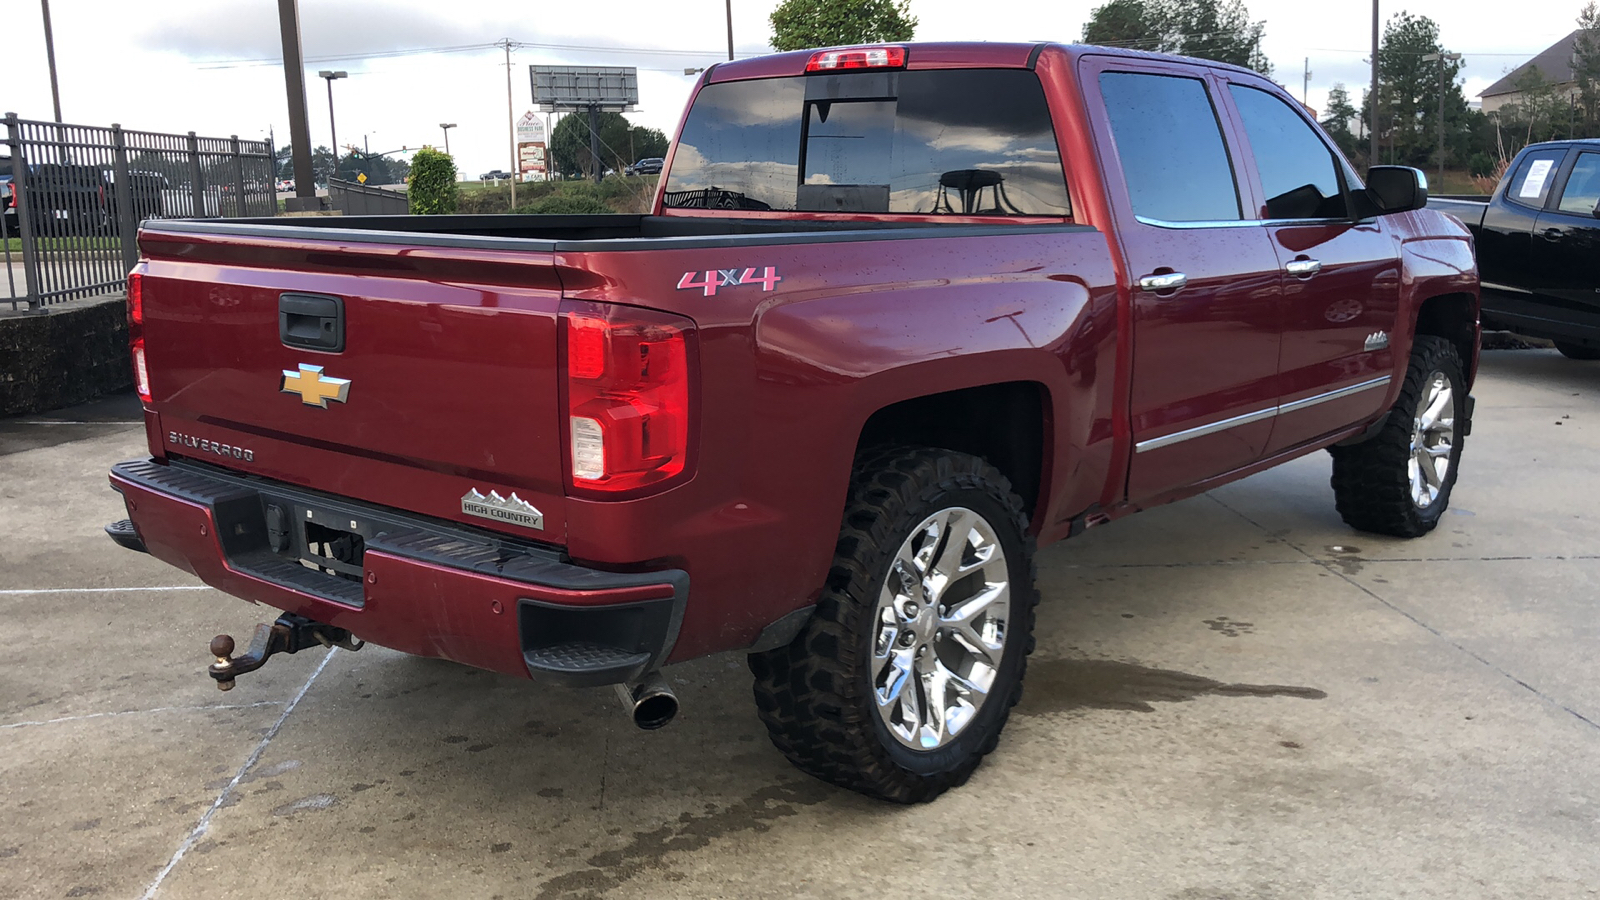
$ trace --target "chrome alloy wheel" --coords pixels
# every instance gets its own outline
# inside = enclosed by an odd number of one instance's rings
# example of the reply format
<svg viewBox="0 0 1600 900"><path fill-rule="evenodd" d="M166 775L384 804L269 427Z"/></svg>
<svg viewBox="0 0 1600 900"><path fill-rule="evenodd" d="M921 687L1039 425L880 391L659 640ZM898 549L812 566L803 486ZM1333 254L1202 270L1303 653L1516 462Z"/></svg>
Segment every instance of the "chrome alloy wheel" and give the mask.
<svg viewBox="0 0 1600 900"><path fill-rule="evenodd" d="M1454 397L1450 380L1443 372L1435 371L1427 379L1424 395L1414 419L1408 466L1412 499L1418 508L1427 509L1436 501L1449 473L1455 440Z"/></svg>
<svg viewBox="0 0 1600 900"><path fill-rule="evenodd" d="M903 745L922 752L938 749L951 742L972 722L988 698L1003 658L1011 598L1007 560L993 526L979 514L965 507L946 508L925 519L902 544L891 564L876 604L871 667L876 711L889 732Z"/></svg>

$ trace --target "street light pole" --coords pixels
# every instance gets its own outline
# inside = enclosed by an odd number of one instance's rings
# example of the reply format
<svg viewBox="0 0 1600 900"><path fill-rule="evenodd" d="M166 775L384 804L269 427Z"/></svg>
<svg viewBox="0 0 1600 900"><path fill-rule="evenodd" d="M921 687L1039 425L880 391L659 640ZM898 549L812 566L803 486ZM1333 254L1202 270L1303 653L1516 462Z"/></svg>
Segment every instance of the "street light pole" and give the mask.
<svg viewBox="0 0 1600 900"><path fill-rule="evenodd" d="M728 58L731 62L734 58L734 47L732 21L731 0L726 0L727 38L728 36Z"/></svg>
<svg viewBox="0 0 1600 900"><path fill-rule="evenodd" d="M1439 182L1442 190L1444 175L1445 153L1444 130L1444 120L1445 66L1447 62L1461 60L1461 54L1457 53L1440 52L1426 54L1420 58L1423 62L1434 61L1439 62L1439 90L1438 129L1439 151L1438 162Z"/></svg>
<svg viewBox="0 0 1600 900"><path fill-rule="evenodd" d="M48 0L41 0L44 32L55 119L57 123L62 123L62 116L53 43L53 34Z"/></svg>
<svg viewBox="0 0 1600 900"><path fill-rule="evenodd" d="M457 127L456 123L440 123L440 126L444 133L444 139L446 152L446 156L450 155L449 142L449 137L448 133L451 128Z"/></svg>
<svg viewBox="0 0 1600 900"><path fill-rule="evenodd" d="M333 171L330 177L337 177L339 169L339 162L340 158L336 135L336 126L334 116L334 108L332 90L332 84L334 80L348 77L348 73L344 71L337 71L323 70L318 73L320 77L327 81L330 116L330 130L332 143L333 163Z"/></svg>

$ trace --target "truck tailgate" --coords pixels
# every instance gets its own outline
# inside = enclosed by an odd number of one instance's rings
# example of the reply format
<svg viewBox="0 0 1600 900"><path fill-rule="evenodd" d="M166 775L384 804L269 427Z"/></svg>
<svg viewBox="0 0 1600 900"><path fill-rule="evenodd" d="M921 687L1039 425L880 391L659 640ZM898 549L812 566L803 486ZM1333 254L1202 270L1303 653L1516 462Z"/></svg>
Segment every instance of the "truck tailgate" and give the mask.
<svg viewBox="0 0 1600 900"><path fill-rule="evenodd" d="M152 408L159 417L165 452L422 513L505 530L538 540L561 541L562 461L557 356L560 285L550 254L518 250L407 247L335 236L313 242L246 236L203 236L146 231L141 238L143 314ZM462 498L470 491L516 493L544 516L542 529L497 523L463 513ZM334 327L323 315L341 309L343 347L336 351L305 348L279 332L286 313L297 330Z"/></svg>

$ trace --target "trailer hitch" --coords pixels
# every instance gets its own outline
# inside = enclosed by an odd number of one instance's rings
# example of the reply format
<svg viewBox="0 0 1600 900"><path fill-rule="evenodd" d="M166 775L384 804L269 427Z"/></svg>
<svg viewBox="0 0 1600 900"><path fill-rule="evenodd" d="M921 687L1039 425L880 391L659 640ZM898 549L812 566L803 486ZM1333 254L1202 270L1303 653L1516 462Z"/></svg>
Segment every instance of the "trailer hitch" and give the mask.
<svg viewBox="0 0 1600 900"><path fill-rule="evenodd" d="M237 657L231 656L236 646L233 636L224 634L213 637L208 648L215 661L208 669L208 673L217 683L219 690L228 691L234 687L236 676L260 669L270 657L278 653L290 654L316 647L336 647L353 651L361 649L365 643L354 638L348 631L292 614L285 614L270 625L263 623L258 625L248 651Z"/></svg>

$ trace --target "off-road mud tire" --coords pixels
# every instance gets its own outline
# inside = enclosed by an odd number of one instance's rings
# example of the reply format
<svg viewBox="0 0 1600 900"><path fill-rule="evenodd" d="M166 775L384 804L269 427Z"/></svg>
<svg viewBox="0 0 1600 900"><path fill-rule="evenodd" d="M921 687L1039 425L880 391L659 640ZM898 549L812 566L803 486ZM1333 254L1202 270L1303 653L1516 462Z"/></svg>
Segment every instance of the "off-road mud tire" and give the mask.
<svg viewBox="0 0 1600 900"><path fill-rule="evenodd" d="M985 756L995 748L1010 711L1020 698L1038 596L1035 584L1034 549L1023 504L1000 471L978 457L946 450L901 447L867 452L857 458L833 565L813 618L789 646L749 656L757 708L775 746L799 769L827 782L874 797L902 803L926 802L966 781ZM1006 554L1012 601L1001 660L991 692L970 725L945 746L925 754L901 745L885 731L872 696L871 651L873 609L895 554L914 528L939 510L959 506L976 511L991 524Z"/></svg>
<svg viewBox="0 0 1600 900"><path fill-rule="evenodd" d="M1348 525L1361 531L1406 538L1421 537L1435 528L1446 509L1457 477L1464 442L1466 391L1463 363L1454 345L1444 338L1420 334L1415 340L1408 368L1398 397L1377 435L1357 445L1329 448L1333 458L1332 486L1339 514ZM1455 426L1449 468L1437 498L1424 509L1413 500L1408 470L1414 421L1431 375L1441 371L1449 381L1453 395Z"/></svg>

